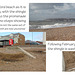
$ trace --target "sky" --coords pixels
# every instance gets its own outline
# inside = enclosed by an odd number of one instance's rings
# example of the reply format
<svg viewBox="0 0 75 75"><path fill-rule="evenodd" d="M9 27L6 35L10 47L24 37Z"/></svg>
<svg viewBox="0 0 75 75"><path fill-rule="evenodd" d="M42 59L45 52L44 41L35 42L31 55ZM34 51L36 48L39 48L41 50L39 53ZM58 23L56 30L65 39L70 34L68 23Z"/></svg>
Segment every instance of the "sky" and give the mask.
<svg viewBox="0 0 75 75"><path fill-rule="evenodd" d="M29 20L32 21L43 20L53 18L75 18L75 3L30 3L29 6Z"/></svg>
<svg viewBox="0 0 75 75"><path fill-rule="evenodd" d="M15 33L13 34L18 33L20 33L24 35L25 36L25 40L29 40L36 41L43 41L43 32L0 32L0 36L10 35L8 34ZM33 34L33 39L32 37Z"/></svg>

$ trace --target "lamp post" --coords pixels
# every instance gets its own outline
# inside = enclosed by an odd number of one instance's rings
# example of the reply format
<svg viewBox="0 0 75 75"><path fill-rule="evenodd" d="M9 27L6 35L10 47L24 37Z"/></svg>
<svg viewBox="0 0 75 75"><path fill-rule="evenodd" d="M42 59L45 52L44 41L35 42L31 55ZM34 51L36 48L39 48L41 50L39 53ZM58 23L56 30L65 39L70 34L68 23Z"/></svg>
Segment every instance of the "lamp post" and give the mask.
<svg viewBox="0 0 75 75"><path fill-rule="evenodd" d="M32 42L33 40L33 31L32 33Z"/></svg>

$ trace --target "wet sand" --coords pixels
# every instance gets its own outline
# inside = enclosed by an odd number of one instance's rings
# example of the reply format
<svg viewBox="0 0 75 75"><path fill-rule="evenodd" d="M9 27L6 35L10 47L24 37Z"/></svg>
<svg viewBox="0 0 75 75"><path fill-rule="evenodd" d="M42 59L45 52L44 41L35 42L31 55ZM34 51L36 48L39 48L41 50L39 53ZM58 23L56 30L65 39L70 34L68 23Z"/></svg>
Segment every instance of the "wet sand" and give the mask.
<svg viewBox="0 0 75 75"><path fill-rule="evenodd" d="M72 27L67 27L55 28L41 29L31 29L30 32L46 32L46 40L49 41L75 41L75 26L70 26Z"/></svg>

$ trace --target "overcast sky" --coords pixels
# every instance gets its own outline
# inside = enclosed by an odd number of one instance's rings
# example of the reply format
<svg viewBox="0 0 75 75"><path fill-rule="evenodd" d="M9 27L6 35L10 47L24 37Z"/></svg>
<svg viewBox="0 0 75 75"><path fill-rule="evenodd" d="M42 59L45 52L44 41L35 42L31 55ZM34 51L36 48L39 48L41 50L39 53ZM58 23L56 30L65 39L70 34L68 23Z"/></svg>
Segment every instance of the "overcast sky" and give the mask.
<svg viewBox="0 0 75 75"><path fill-rule="evenodd" d="M75 18L75 3L30 3L29 6L29 17L30 21L41 20L52 18Z"/></svg>
<svg viewBox="0 0 75 75"><path fill-rule="evenodd" d="M43 41L43 32L33 32L33 40L32 37L32 32L0 32L0 36L10 35L11 33L15 34L16 33L20 33L24 35L25 36L25 40L29 40L38 41Z"/></svg>

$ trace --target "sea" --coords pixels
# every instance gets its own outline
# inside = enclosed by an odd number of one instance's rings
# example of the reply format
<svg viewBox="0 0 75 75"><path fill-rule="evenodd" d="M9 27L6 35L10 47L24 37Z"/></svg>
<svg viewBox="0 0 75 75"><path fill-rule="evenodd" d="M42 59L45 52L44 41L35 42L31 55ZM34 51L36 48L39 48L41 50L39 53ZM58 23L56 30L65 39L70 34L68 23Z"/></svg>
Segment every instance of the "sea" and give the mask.
<svg viewBox="0 0 75 75"><path fill-rule="evenodd" d="M72 19L68 20L64 20L66 21L62 20L61 21L59 20L60 21L56 20L44 21L30 21L29 24L29 28L32 29L44 29L53 28L64 27L75 26L75 20L70 20Z"/></svg>

